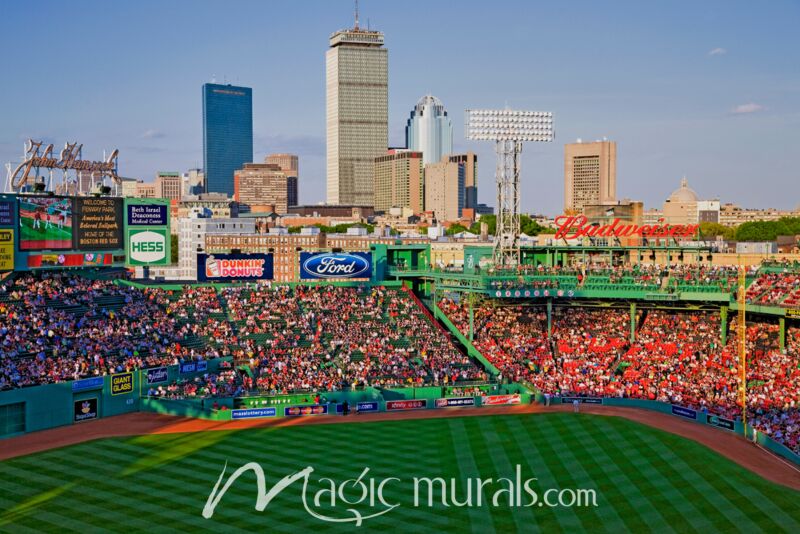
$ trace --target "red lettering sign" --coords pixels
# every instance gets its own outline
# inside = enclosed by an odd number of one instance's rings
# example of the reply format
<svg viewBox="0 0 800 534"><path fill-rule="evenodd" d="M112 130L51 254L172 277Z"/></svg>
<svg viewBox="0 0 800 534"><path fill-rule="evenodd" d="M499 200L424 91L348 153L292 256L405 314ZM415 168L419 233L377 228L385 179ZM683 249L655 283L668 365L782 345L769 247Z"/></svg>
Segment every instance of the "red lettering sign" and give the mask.
<svg viewBox="0 0 800 534"><path fill-rule="evenodd" d="M558 227L555 235L555 239L578 239L584 237L629 237L635 235L648 238L684 238L693 237L699 229L699 225L670 225L666 224L648 225L623 224L620 219L616 218L609 224L602 225L590 224L584 215L571 216L563 215L556 218L555 222ZM665 219L659 219L661 224Z"/></svg>

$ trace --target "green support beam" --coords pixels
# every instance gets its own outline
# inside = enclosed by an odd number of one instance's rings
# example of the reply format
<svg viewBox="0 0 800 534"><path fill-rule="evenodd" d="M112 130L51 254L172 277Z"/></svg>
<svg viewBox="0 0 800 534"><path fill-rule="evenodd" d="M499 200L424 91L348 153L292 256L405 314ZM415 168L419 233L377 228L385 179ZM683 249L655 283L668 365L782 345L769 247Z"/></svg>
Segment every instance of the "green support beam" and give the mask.
<svg viewBox="0 0 800 534"><path fill-rule="evenodd" d="M630 306L630 343L635 343L636 323L636 303L631 301Z"/></svg>
<svg viewBox="0 0 800 534"><path fill-rule="evenodd" d="M552 299L548 299L547 304L547 335L549 341L552 335Z"/></svg>
<svg viewBox="0 0 800 534"><path fill-rule="evenodd" d="M721 326L720 336L721 345L724 346L727 344L728 322L728 307L723 305L720 309Z"/></svg>
<svg viewBox="0 0 800 534"><path fill-rule="evenodd" d="M474 338L474 308L473 304L474 298L474 293L468 293L469 307L469 340L472 342Z"/></svg>
<svg viewBox="0 0 800 534"><path fill-rule="evenodd" d="M785 343L786 333L785 317L779 317L779 337L780 349L781 353L786 353Z"/></svg>

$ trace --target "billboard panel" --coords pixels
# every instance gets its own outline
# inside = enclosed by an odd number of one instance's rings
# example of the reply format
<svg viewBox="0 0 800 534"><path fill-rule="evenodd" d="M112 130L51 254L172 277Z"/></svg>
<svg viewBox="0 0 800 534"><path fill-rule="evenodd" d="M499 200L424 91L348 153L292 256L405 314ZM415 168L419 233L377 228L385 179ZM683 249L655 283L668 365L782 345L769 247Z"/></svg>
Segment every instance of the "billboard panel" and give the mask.
<svg viewBox="0 0 800 534"><path fill-rule="evenodd" d="M15 251L14 236L14 229L0 229L0 271L9 271L14 270L14 255Z"/></svg>
<svg viewBox="0 0 800 534"><path fill-rule="evenodd" d="M123 204L121 198L98 197L79 197L74 200L75 238L75 250L103 250L123 248Z"/></svg>
<svg viewBox="0 0 800 534"><path fill-rule="evenodd" d="M167 226L169 222L168 204L152 204L136 203L131 199L127 204L127 224L130 226Z"/></svg>
<svg viewBox="0 0 800 534"><path fill-rule="evenodd" d="M350 253L314 253L302 252L300 259L300 269L301 279L330 279L353 278L370 278L372 273L372 266L371 253L356 252Z"/></svg>
<svg viewBox="0 0 800 534"><path fill-rule="evenodd" d="M167 265L170 261L169 236L167 228L148 228L146 229L134 229L128 230L127 237L127 248L128 264L133 265Z"/></svg>
<svg viewBox="0 0 800 534"><path fill-rule="evenodd" d="M0 201L0 227L14 227L15 223L16 201L12 199L4 199Z"/></svg>
<svg viewBox="0 0 800 534"><path fill-rule="evenodd" d="M203 282L239 280L271 280L273 276L273 254L197 254L197 280Z"/></svg>
<svg viewBox="0 0 800 534"><path fill-rule="evenodd" d="M19 214L19 250L54 250L71 249L73 245L73 231L72 226L73 204L72 199L68 197L42 196L18 196Z"/></svg>

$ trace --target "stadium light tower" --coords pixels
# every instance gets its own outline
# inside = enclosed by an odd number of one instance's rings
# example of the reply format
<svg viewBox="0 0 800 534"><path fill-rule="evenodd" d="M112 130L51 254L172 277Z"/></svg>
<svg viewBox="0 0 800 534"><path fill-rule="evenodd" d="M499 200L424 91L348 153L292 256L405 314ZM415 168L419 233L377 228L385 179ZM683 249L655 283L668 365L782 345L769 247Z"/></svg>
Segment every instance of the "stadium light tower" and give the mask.
<svg viewBox="0 0 800 534"><path fill-rule="evenodd" d="M520 204L519 191L520 157L523 141L542 142L551 142L554 137L552 112L505 110L467 110L467 139L495 141L497 157L496 173L497 193L496 233L493 249L494 264L503 266L518 265L520 261L519 239L520 231Z"/></svg>

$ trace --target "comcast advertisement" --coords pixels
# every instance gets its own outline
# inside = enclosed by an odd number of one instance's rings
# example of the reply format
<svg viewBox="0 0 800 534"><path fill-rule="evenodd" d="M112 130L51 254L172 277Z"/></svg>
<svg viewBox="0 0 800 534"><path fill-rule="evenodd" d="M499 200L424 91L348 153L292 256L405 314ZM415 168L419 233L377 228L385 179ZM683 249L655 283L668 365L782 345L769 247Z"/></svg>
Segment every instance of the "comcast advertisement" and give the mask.
<svg viewBox="0 0 800 534"><path fill-rule="evenodd" d="M125 217L127 265L132 266L162 266L170 264L170 240L169 217L169 205L167 200L159 199L126 199Z"/></svg>

